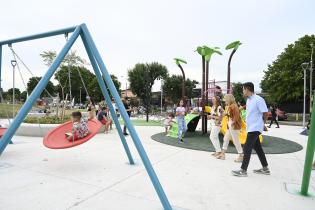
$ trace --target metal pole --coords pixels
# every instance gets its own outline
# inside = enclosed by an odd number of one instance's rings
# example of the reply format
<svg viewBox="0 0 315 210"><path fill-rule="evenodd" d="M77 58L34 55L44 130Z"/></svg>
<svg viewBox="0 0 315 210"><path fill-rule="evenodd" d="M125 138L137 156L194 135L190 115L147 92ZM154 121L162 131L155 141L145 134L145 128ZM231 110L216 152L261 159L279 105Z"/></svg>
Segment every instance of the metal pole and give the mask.
<svg viewBox="0 0 315 210"><path fill-rule="evenodd" d="M131 122L122 102L120 98L113 82L102 59L100 54L87 28L83 23L82 27L83 33L87 40L87 44L91 47L92 53L93 53L102 73L106 83L110 90L112 95L114 98L124 120L129 131L136 148L142 160L146 170L156 191L163 206L165 210L171 210L172 208L161 185L157 176L147 155L140 140L134 127Z"/></svg>
<svg viewBox="0 0 315 210"><path fill-rule="evenodd" d="M303 98L304 96L303 103L303 128L305 128L305 122L306 108L306 69L303 68L304 76L304 94Z"/></svg>
<svg viewBox="0 0 315 210"><path fill-rule="evenodd" d="M163 79L161 79L161 115L162 117L163 105Z"/></svg>
<svg viewBox="0 0 315 210"><path fill-rule="evenodd" d="M12 98L13 102L13 115L12 113L13 117L14 120L15 116L15 65L13 68L13 94Z"/></svg>
<svg viewBox="0 0 315 210"><path fill-rule="evenodd" d="M311 52L310 67L310 115L312 111L312 103L313 99L312 95L313 89L312 81L313 67L313 58L312 60L313 54L313 43L310 44L311 48Z"/></svg>
<svg viewBox="0 0 315 210"><path fill-rule="evenodd" d="M82 87L80 87L80 107L82 103L81 98L81 91Z"/></svg>
<svg viewBox="0 0 315 210"><path fill-rule="evenodd" d="M1 85L2 81L2 45L0 45L0 90L2 94L2 83ZM0 103L2 103L3 102L1 97L0 99Z"/></svg>
<svg viewBox="0 0 315 210"><path fill-rule="evenodd" d="M81 30L81 26L78 26L73 33L68 42L67 42L46 73L39 82L28 99L24 104L21 109L16 116L15 119L11 125L6 131L1 139L0 144L0 154L3 154L2 153L10 141L15 132L18 128L22 122L36 100L40 95L47 85L50 79L53 75L56 70L59 66L71 47L79 35Z"/></svg>
<svg viewBox="0 0 315 210"><path fill-rule="evenodd" d="M77 28L77 26L73 26L73 27L66 28L53 31L46 32L33 35L26 36L13 39L5 40L4 41L0 41L0 45L12 44L14 43L27 41L37 39L53 36L59 35L72 32Z"/></svg>
<svg viewBox="0 0 315 210"><path fill-rule="evenodd" d="M110 96L108 92L104 81L101 75L101 73L93 55L90 46L89 46L83 33L81 33L81 37L91 63L95 73L98 81L101 88L101 90L108 106L116 127L122 143L128 158L130 164L133 165L134 161L129 148L126 140L120 125L115 109L112 104L110 98Z"/></svg>
<svg viewBox="0 0 315 210"><path fill-rule="evenodd" d="M315 115L312 115L311 118L310 132L309 133L306 151L304 168L303 177L302 179L301 192L302 195L306 196L308 195L308 191L310 180L311 173L312 169L312 164L314 156L315 142L314 140L315 136ZM313 105L313 109L315 108L315 106L314 108L315 102Z"/></svg>
<svg viewBox="0 0 315 210"><path fill-rule="evenodd" d="M17 64L16 60L11 60L11 64L13 69L12 68L13 78L13 82L12 97L12 117L14 120L15 116L15 68Z"/></svg>

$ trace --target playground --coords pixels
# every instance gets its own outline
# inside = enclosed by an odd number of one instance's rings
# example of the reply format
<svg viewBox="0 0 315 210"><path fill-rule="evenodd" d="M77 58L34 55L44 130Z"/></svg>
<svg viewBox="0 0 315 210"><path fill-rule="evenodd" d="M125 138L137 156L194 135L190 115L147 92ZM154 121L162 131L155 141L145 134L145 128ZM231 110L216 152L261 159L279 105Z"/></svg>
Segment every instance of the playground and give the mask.
<svg viewBox="0 0 315 210"><path fill-rule="evenodd" d="M81 146L65 150L51 150L42 146L42 138L14 136L12 140L16 143L8 147L6 151L1 157L0 164L1 195L0 200L1 209L119 209L162 209L158 198L151 184L144 167L134 147L129 147L134 155L135 165L129 165L119 141L119 135L112 131L106 139L103 134L98 134L90 141ZM188 149L162 144L151 139L152 134L163 132L163 127L149 127L139 126L135 128L139 135L172 205L173 209L242 209L246 210L261 209L294 210L298 209L312 210L314 205L314 197L304 197L288 193L286 188L301 184L307 137L299 135L300 127L288 126L282 126L281 130L272 129L268 131L268 135L287 139L302 145L304 149L297 152L284 154L267 154L272 172L271 176L254 175L251 171L248 178L242 179L231 176L230 171L239 165L232 161L237 154L229 154L224 162L210 157L209 152ZM258 158L254 154L249 171L260 165ZM313 172L310 184L310 191L314 191L315 181L315 176ZM131 142L131 138L127 136L127 143ZM271 202L260 202L265 199ZM254 203L260 206L253 207Z"/></svg>
<svg viewBox="0 0 315 210"><path fill-rule="evenodd" d="M209 140L209 130L217 126L221 147L223 135L230 131L235 122L231 122L233 114L237 113L239 125L237 136L239 143L244 145L248 140L246 116L251 110L244 105L233 102L229 103L223 96L234 94L230 74L232 57L242 44L239 40L227 45L225 49L231 52L228 63L227 80L222 88L209 79L209 67L212 55L223 55L218 47L198 46L195 51L202 59L202 86L200 90L200 98L187 98L186 78L183 65L188 63L179 57L174 59L182 74L180 101L175 109L178 122L173 122L169 131L165 133L165 119L172 114L162 111L163 103L161 96L161 115L150 115L146 111L146 119L130 115L133 111L128 97L122 98L114 82L114 77L109 72L86 24L0 41L0 73L2 58L2 48L8 46L14 58L11 62L13 70L12 107L3 104L0 108L5 112L0 122L0 209L169 209L275 209L279 210L298 209L309 210L314 209L315 193L315 175L311 170L314 154L314 149L315 119L314 114L310 122L309 136L300 134L307 128L295 126L281 126L281 130L272 128L261 133L257 131L257 144L261 145L267 156L271 172L270 176L257 175L251 171L261 164L254 152L248 172L249 177L242 179L231 176L231 170L240 168L240 161L235 161L237 144L228 146L225 159L211 157L215 144ZM15 44L59 35L64 36L66 40L60 52L49 62L48 69L36 82L33 91L28 91L19 64L33 74L13 48ZM103 106L96 108L92 95L96 96L96 90L89 94L87 81L83 79L82 70L76 65L77 78L80 83L80 103L76 106L72 94L72 83L70 70L72 63L65 61L77 39L81 39L92 69L93 78L97 84ZM53 76L63 71L67 74L68 79L65 83L70 89L64 98L64 88L61 81L62 101L55 101L47 89ZM18 70L26 90L26 100L20 105L15 104L15 70ZM164 75L167 79L167 72L162 65L152 63L141 66L162 69L160 76L155 76L149 89L147 80L142 87L142 92L151 91L153 82ZM53 101L49 107L40 99L43 92L47 93ZM149 111L150 93L146 93L144 103ZM81 89L85 91L86 107L81 103ZM3 91L0 91L0 101L4 102ZM262 124L259 129L264 127L262 116L258 117ZM149 78L146 71L142 80ZM132 71L127 72L131 82ZM221 98L226 106L220 105ZM188 133L182 130L186 125ZM32 112L40 106L40 111ZM237 112L232 112L233 105Z"/></svg>

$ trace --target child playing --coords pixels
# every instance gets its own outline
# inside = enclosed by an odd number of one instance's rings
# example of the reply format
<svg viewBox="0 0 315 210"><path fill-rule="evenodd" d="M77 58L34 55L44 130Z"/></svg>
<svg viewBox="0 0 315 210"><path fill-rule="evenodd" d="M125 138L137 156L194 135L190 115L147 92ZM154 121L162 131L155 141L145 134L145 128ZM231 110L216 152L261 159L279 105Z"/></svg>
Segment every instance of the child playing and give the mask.
<svg viewBox="0 0 315 210"><path fill-rule="evenodd" d="M94 102L91 100L88 106L87 112L88 110L89 118L87 119L92 120L95 118L95 112L96 114Z"/></svg>
<svg viewBox="0 0 315 210"><path fill-rule="evenodd" d="M85 137L89 134L89 131L87 123L83 118L82 120L82 116L81 112L77 111L76 112L72 112L72 121L73 123L72 132L65 133L66 138L70 141L74 141Z"/></svg>
<svg viewBox="0 0 315 210"><path fill-rule="evenodd" d="M184 142L182 138L187 129L185 121L186 110L184 106L184 101L182 100L180 100L179 105L176 109L176 113L178 126L178 143Z"/></svg>
<svg viewBox="0 0 315 210"><path fill-rule="evenodd" d="M107 118L107 111L106 107L102 107L101 109L102 110L98 112L97 118L104 126L105 124L105 133L108 133L109 126L110 126L112 122L111 119Z"/></svg>
<svg viewBox="0 0 315 210"><path fill-rule="evenodd" d="M167 118L164 120L165 132L166 136L168 133L168 132L172 127L174 116L174 114L173 113L169 113Z"/></svg>

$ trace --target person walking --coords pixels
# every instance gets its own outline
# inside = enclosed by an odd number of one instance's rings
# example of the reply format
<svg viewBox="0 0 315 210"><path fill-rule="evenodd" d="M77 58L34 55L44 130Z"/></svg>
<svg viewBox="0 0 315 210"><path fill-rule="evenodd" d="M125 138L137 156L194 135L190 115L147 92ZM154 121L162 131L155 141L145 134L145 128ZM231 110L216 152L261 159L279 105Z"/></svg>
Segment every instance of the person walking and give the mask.
<svg viewBox="0 0 315 210"><path fill-rule="evenodd" d="M248 82L243 84L243 95L247 98L246 105L246 121L247 125L246 129L247 131L247 135L246 142L243 149L244 151L244 157L242 162L241 169L232 171L232 175L239 177L243 177L247 176L247 169L250 161L252 150L253 148L257 154L262 165L262 169L255 170L252 172L259 174L270 175L270 171L268 167L268 163L264 152L260 143L259 136L262 132L264 127L264 121L267 117L268 108L267 107L264 99L254 93L254 83Z"/></svg>
<svg viewBox="0 0 315 210"><path fill-rule="evenodd" d="M210 115L207 116L210 122L210 135L209 137L215 149L215 151L212 155L212 156L217 157L221 154L221 149L219 139L219 133L221 128L221 124L223 112L223 110L221 106L221 101L219 97L218 96L214 96L212 99L213 105L211 108L211 112Z"/></svg>
<svg viewBox="0 0 315 210"><path fill-rule="evenodd" d="M226 111L223 115L228 117L227 129L226 132L224 136L224 140L222 150L220 154L217 158L223 160L225 159L225 154L227 150L230 140L232 140L236 149L238 153L238 157L233 161L238 162L242 162L243 160L243 149L240 142L239 137L240 132L242 125L242 121L240 111L233 95L231 94L227 94L224 96L224 100L226 105Z"/></svg>
<svg viewBox="0 0 315 210"><path fill-rule="evenodd" d="M267 127L270 128L272 127L270 126L274 123L272 122L275 122L277 126L276 128L280 128L277 120L277 111L276 113L277 110L275 105L271 106L270 105L270 109L272 116L272 118L269 126Z"/></svg>
<svg viewBox="0 0 315 210"><path fill-rule="evenodd" d="M130 101L128 97L125 97L123 103L123 104L125 108L129 118L130 118L132 109L131 110ZM126 124L125 122L123 129L123 133L125 136L130 135L127 133L127 129Z"/></svg>
<svg viewBox="0 0 315 210"><path fill-rule="evenodd" d="M178 127L178 143L183 143L183 137L185 133L187 130L186 121L185 123L186 110L184 104L184 100L180 100L177 109L176 107L176 112Z"/></svg>

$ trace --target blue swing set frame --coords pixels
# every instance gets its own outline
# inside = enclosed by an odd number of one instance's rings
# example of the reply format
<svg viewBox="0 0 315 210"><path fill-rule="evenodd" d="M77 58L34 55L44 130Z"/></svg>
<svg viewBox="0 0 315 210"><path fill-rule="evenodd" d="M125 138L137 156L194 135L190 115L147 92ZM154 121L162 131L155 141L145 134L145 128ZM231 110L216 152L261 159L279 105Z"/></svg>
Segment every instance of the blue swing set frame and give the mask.
<svg viewBox="0 0 315 210"><path fill-rule="evenodd" d="M65 34L72 33L72 34L52 64L37 85L16 116L14 120L3 136L0 141L0 155L2 154L8 144L10 143L13 136L18 128L19 127L37 99L45 88L51 78L79 36L80 36L82 40L92 66L104 97L111 113L130 164L134 166L134 162L126 140L124 136L113 106L112 106L108 89L113 97L117 105L123 119L129 131L134 144L140 156L153 185L158 195L162 205L165 210L171 210L172 208L147 155L135 129L131 122L107 69L87 27L85 24L57 30L8 40L0 41L0 88L1 86L1 73L2 51L2 45L11 45L15 43Z"/></svg>

